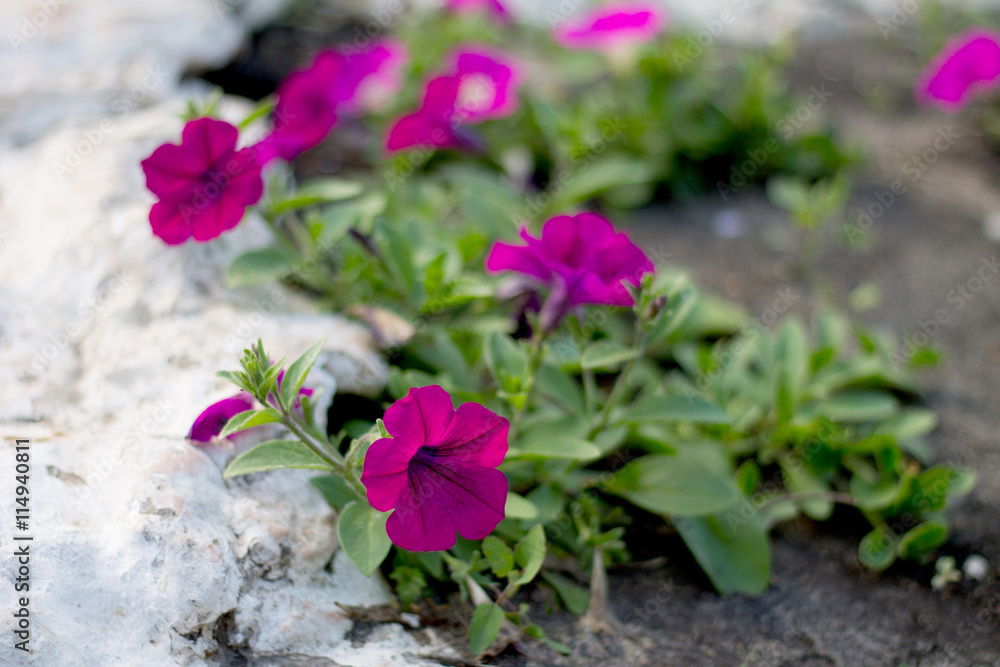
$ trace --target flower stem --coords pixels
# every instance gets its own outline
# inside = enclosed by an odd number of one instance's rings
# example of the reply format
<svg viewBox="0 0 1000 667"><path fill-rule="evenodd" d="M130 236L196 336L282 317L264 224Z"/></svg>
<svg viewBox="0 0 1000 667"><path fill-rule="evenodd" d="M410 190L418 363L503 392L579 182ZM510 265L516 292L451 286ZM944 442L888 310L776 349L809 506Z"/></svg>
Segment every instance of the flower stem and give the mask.
<svg viewBox="0 0 1000 667"><path fill-rule="evenodd" d="M617 378L613 386L606 402L597 422L591 430L587 439L595 438L606 426L612 411L619 401L626 385L628 378L636 364L638 356L629 361Z"/></svg>
<svg viewBox="0 0 1000 667"><path fill-rule="evenodd" d="M544 344L545 334L536 334L532 339L532 343L528 359L527 385L523 403L515 412L511 423L509 440L514 441L516 437L521 421L533 395L536 377L541 366L544 353Z"/></svg>
<svg viewBox="0 0 1000 667"><path fill-rule="evenodd" d="M290 414L282 410L282 424L297 437L318 456L332 467L346 479L350 480L344 462L343 457L337 452L331 451L328 445L311 435L307 430L302 428Z"/></svg>

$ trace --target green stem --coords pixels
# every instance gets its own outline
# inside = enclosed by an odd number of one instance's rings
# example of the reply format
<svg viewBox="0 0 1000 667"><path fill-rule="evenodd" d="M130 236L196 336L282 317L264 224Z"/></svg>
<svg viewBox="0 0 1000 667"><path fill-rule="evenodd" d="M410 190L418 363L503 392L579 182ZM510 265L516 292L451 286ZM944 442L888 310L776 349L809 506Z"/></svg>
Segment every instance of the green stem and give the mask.
<svg viewBox="0 0 1000 667"><path fill-rule="evenodd" d="M544 344L545 334L540 334L536 333L532 340L532 344L528 361L527 385L524 400L521 406L515 413L511 423L509 441L514 442L518 432L522 418L526 411L533 395L536 377L541 365L544 354Z"/></svg>
<svg viewBox="0 0 1000 667"><path fill-rule="evenodd" d="M589 433L588 440L593 438L602 431L607 424L613 409L617 404L626 385L628 377L631 373L636 364L638 358L642 353L642 348L640 348L640 354L629 361L626 366L616 379L608 398L596 424Z"/></svg>
<svg viewBox="0 0 1000 667"><path fill-rule="evenodd" d="M348 481L349 476L345 466L343 458L338 452L334 452L330 450L327 444L321 442L298 424L293 417L282 408L282 424L297 437L318 456L330 465Z"/></svg>

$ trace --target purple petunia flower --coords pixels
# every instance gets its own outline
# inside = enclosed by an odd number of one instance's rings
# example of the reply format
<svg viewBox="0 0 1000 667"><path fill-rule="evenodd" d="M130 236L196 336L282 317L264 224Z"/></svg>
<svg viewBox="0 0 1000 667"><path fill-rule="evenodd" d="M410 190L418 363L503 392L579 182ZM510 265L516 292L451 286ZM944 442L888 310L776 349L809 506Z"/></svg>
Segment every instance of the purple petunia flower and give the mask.
<svg viewBox="0 0 1000 667"><path fill-rule="evenodd" d="M231 418L240 413L253 408L253 399L247 392L241 392L234 396L217 402L211 405L202 412L193 423L188 435L188 439L198 442L205 443L209 442L219 434ZM231 439L235 434L229 436Z"/></svg>
<svg viewBox="0 0 1000 667"><path fill-rule="evenodd" d="M337 88L337 99L346 111L354 112L379 110L402 86L402 70L409 58L406 47L400 42L390 39L383 39L375 42L364 49L347 48L341 52L344 66Z"/></svg>
<svg viewBox="0 0 1000 667"><path fill-rule="evenodd" d="M437 385L410 389L407 396L390 406L384 416L385 427L393 437L376 440L367 451L362 477L370 505L380 511L394 510L386 524L388 536L396 546L413 551L436 551L450 549L456 543L456 533L467 539L481 539L490 534L504 517L508 483L505 475L497 469L507 453L508 421L477 403L466 403L454 410L450 395Z"/></svg>
<svg viewBox="0 0 1000 667"><path fill-rule="evenodd" d="M415 112L400 118L390 129L385 147L391 152L419 146L434 148L473 148L476 140L462 131L462 125L478 123L487 120L508 116L518 109L519 103L515 93L522 77L519 69L501 56L480 48L465 48L453 54L452 74L433 78L427 83L421 107Z"/></svg>
<svg viewBox="0 0 1000 667"><path fill-rule="evenodd" d="M344 100L340 85L342 80L344 67L341 56L333 51L324 51L317 56L309 68L291 73L278 87L274 118L274 127L271 133L257 145L261 162L265 163L277 158L292 160L303 152L319 144L337 123L337 106Z"/></svg>
<svg viewBox="0 0 1000 667"><path fill-rule="evenodd" d="M525 275L549 288L551 294L541 308L541 325L544 330L551 330L572 307L585 304L599 304L615 306L631 306L635 301L626 288L625 282L638 287L642 274L654 272L654 266L641 250L623 233L616 233L610 222L597 214L583 213L574 216L562 215L550 219L543 226L541 238L533 238L523 227L520 234L526 245L495 244L486 260L486 267L489 272L514 271Z"/></svg>
<svg viewBox="0 0 1000 667"><path fill-rule="evenodd" d="M654 3L644 2L623 2L602 5L593 9L577 20L571 20L557 26L553 31L553 35L557 42L566 48L584 50L593 50L611 52L653 40L660 32L665 22L665 18L661 7Z"/></svg>
<svg viewBox="0 0 1000 667"><path fill-rule="evenodd" d="M389 130L386 143L387 150L392 152L420 146L432 148L460 148L466 143L454 124L455 108L461 83L459 78L452 76L435 77L427 83L421 107L415 112L399 118Z"/></svg>
<svg viewBox="0 0 1000 667"><path fill-rule="evenodd" d="M454 53L454 71L460 82L455 103L455 112L462 123L473 123L510 116L519 108L519 101L515 93L522 79L521 71L516 65L500 55L478 47L469 47Z"/></svg>
<svg viewBox="0 0 1000 667"><path fill-rule="evenodd" d="M446 6L449 10L460 13L472 13L486 11L494 17L504 22L510 21L510 14L504 5L498 0L446 0Z"/></svg>
<svg viewBox="0 0 1000 667"><path fill-rule="evenodd" d="M919 77L916 87L917 99L926 104L937 104L947 111L954 113L963 108L975 94L997 88L1000 84L1000 35L981 29L972 29L950 40Z"/></svg>
<svg viewBox="0 0 1000 667"><path fill-rule="evenodd" d="M263 191L260 163L256 159L254 150L247 148L237 151L238 129L231 124L208 118L200 118L186 123L180 144L163 144L142 162L147 188L160 199L151 209L149 218L154 234L170 245L180 244L192 237L198 242L208 241L237 226L242 219L246 208L259 200Z"/></svg>

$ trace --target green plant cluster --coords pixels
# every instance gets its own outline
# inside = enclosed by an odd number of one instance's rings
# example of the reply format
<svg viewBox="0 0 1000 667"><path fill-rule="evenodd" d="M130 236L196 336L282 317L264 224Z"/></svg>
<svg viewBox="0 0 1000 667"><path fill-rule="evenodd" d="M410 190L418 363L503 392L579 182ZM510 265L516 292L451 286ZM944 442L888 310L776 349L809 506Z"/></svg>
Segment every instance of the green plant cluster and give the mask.
<svg viewBox="0 0 1000 667"><path fill-rule="evenodd" d="M291 174L275 171L258 211L274 230L276 244L239 256L228 270L230 286L245 288L281 279L312 294L323 307L351 312L359 304L380 317L365 318L393 364L385 400L400 398L412 387L439 384L460 401L477 401L511 421L510 450L501 468L511 483L504 522L484 541L461 540L448 553L413 553L393 548L385 533L386 515L369 507L359 478L367 446L385 433L381 423L354 421L337 434L317 429L311 399L297 396L321 344L288 366L280 387L276 380L285 360L272 364L260 344L245 353L240 371L223 374L266 406L230 420L222 435L269 423L283 424L290 438L261 444L230 463L227 476L285 467L320 470L312 482L340 513L338 532L347 555L367 576L382 568L406 608L455 590L475 605L470 628L471 650L479 654L508 625L566 651L544 634L517 593L527 585L544 587L566 608L595 622L605 621L606 567L629 559L629 527L641 509L672 525L720 593L758 593L771 579L768 530L800 514L818 521L829 519L837 502L856 508L873 526L858 547L861 563L882 570L898 559L926 559L947 539L946 502L969 489L973 474L950 465L932 465L924 436L936 426L933 414L917 407L912 372L928 359L922 352L898 364L891 337L865 330L833 310L820 311L810 326L789 316L772 331L746 326L750 319L736 307L700 291L654 249L646 251L658 268L635 291L634 309L587 308L543 333L524 299L484 272L483 258L494 241L513 238L520 223L534 230L543 218L588 204L611 210L642 205L660 192L679 194L711 188L774 131L795 103L780 83L781 59L762 54L725 67L712 52L684 62L675 59L683 34L656 43L627 71L602 66L592 54L553 56L558 87L528 95L519 115L486 128L484 155L377 158L356 179L318 178L299 185ZM789 173L807 184L828 177L848 160L829 132L780 139L758 174ZM498 38L473 19L435 16L404 32L415 59L414 74L427 73L451 45L474 39L488 43ZM548 46L527 28L515 29L526 54L544 54ZM810 210L806 185L779 193L793 210ZM394 318L413 327L399 337L381 329Z"/></svg>

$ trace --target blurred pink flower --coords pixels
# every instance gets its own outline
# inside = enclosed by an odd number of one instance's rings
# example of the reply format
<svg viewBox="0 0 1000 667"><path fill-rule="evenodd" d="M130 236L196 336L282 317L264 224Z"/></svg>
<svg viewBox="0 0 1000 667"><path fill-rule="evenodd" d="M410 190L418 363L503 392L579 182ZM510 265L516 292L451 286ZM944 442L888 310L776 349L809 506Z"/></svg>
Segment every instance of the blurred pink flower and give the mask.
<svg viewBox="0 0 1000 667"><path fill-rule="evenodd" d="M376 440L367 451L362 477L370 505L380 511L394 510L386 524L388 536L396 546L413 551L436 551L450 549L456 543L456 533L467 539L481 539L490 534L504 517L508 483L505 475L497 469L507 453L508 421L477 403L465 403L455 410L450 396L439 385L410 389L407 396L391 405L384 415L384 425L392 437Z"/></svg>
<svg viewBox="0 0 1000 667"><path fill-rule="evenodd" d="M317 56L309 68L293 72L278 86L273 131L256 146L261 164L277 158L292 160L303 152L319 144L337 123L337 105L344 100L340 86L344 76L344 66L341 56L333 51L324 51Z"/></svg>
<svg viewBox="0 0 1000 667"><path fill-rule="evenodd" d="M959 111L978 93L994 89L1000 86L1000 35L981 29L972 29L950 40L918 78L916 92L918 100L926 104L935 104L952 113Z"/></svg>
<svg viewBox="0 0 1000 667"><path fill-rule="evenodd" d="M247 392L241 392L234 396L217 402L211 405L202 412L193 423L188 435L188 439L198 442L205 443L209 442L219 434L231 418L240 413L252 409L253 405L252 397ZM235 433L228 437L232 438Z"/></svg>
<svg viewBox="0 0 1000 667"><path fill-rule="evenodd" d="M418 110L401 118L390 128L386 145L390 152L418 146L436 148L473 148L476 140L461 131L460 126L508 116L518 109L519 103L515 92L521 81L521 70L502 56L476 47L469 47L453 53L451 73L428 80L421 106Z"/></svg>
<svg viewBox="0 0 1000 667"><path fill-rule="evenodd" d="M665 15L659 4L648 2L620 2L597 6L578 19L567 21L555 27L553 35L558 43L569 49L608 51L615 51L623 47L629 47L655 39L665 23Z"/></svg>
<svg viewBox="0 0 1000 667"><path fill-rule="evenodd" d="M479 47L467 47L453 54L453 71L460 81L455 107L456 112L463 123L476 123L486 120L506 117L514 113L520 107L516 92L522 80L521 71L515 64L503 56Z"/></svg>
<svg viewBox="0 0 1000 667"><path fill-rule="evenodd" d="M541 308L541 325L544 330L551 330L572 307L585 304L596 304L616 306L631 306L634 302L624 283L638 287L642 274L654 272L654 266L641 250L623 233L616 233L610 222L598 214L582 213L575 216L564 215L551 218L543 226L541 238L534 238L522 227L521 236L527 245L495 244L486 260L486 267L489 272L514 271L528 276L549 289L550 294Z"/></svg>
<svg viewBox="0 0 1000 667"><path fill-rule="evenodd" d="M151 209L149 218L154 234L168 244L177 245L192 237L198 242L208 241L237 226L242 219L246 208L259 200L263 191L260 166L253 149L247 148L237 151L238 129L229 123L208 118L200 118L187 123L183 130L181 144L163 144L141 163L147 187L159 200Z"/></svg>
<svg viewBox="0 0 1000 667"><path fill-rule="evenodd" d="M488 12L495 17L503 21L510 21L510 13L499 0L446 0L446 7L452 11L462 13L473 13L483 11Z"/></svg>
<svg viewBox="0 0 1000 667"><path fill-rule="evenodd" d="M456 130L455 108L458 97L461 81L458 77L446 76L433 78L426 85L421 106L417 111L399 118L389 130L385 147L391 152L417 147L440 148L460 148L466 143Z"/></svg>
<svg viewBox="0 0 1000 667"><path fill-rule="evenodd" d="M344 66L338 90L338 98L344 109L353 113L379 110L402 87L402 69L410 58L406 48L401 42L389 38L375 42L363 50L350 48L341 51Z"/></svg>

